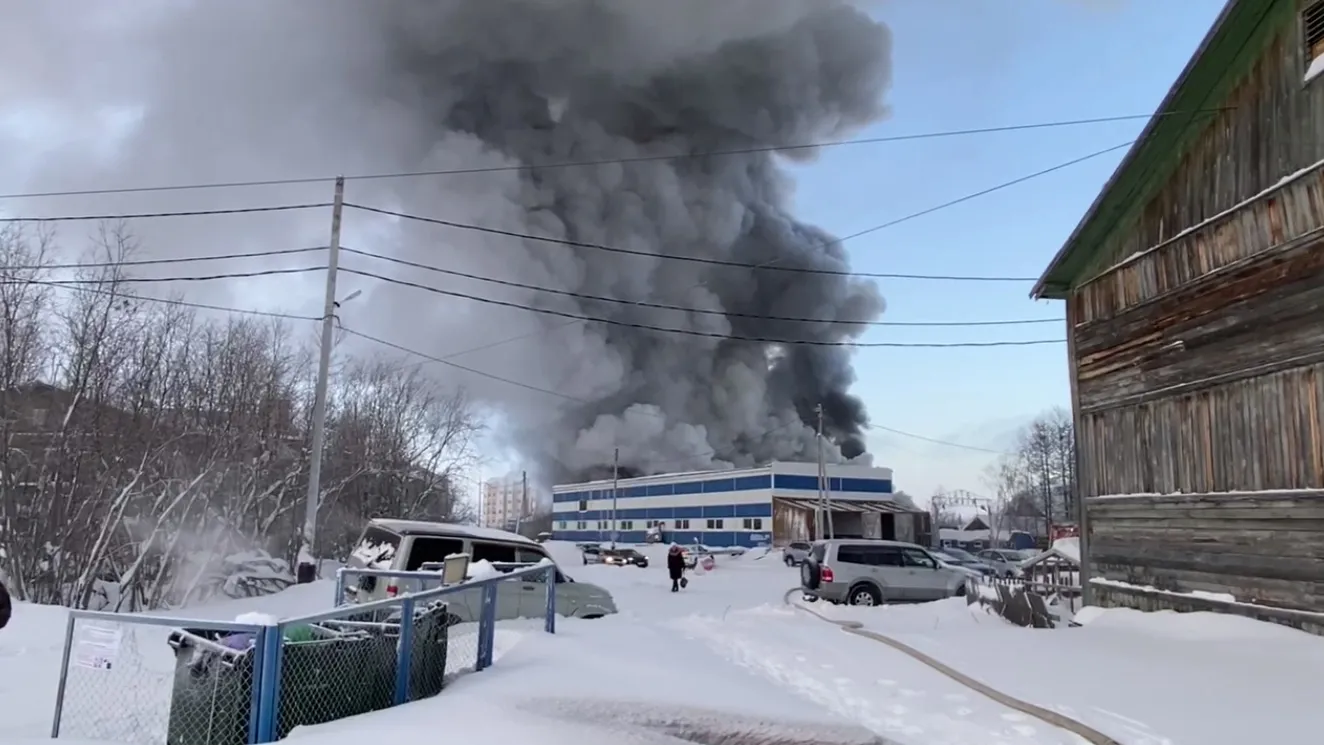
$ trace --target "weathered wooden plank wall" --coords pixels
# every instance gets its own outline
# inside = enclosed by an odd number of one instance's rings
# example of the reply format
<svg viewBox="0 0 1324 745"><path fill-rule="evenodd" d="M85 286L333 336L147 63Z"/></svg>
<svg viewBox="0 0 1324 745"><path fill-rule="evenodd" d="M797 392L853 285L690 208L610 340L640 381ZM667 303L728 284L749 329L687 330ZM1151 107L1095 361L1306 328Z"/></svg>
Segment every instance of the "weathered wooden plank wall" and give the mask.
<svg viewBox="0 0 1324 745"><path fill-rule="evenodd" d="M1233 208L1278 183L1284 177L1324 161L1324 77L1303 85L1307 61L1299 18L1275 38L1247 76L1224 101L1209 101L1208 107L1227 107L1211 117L1211 124L1185 155L1175 175L1144 208L1138 223L1129 230L1119 231L1104 251L1116 262L1163 244L1189 228ZM1164 267L1132 267L1127 274L1160 274ZM1164 263L1155 255L1136 261L1143 265ZM1214 266L1222 257L1211 253L1202 259ZM1133 289L1138 301L1145 297L1143 290ZM1179 271L1172 258L1166 271ZM1110 294L1105 287L1086 294ZM1085 303L1106 303L1104 298Z"/></svg>
<svg viewBox="0 0 1324 745"><path fill-rule="evenodd" d="M1094 520L1091 555L1095 576L1170 591L1206 591L1232 594L1238 601L1324 611L1324 490L1207 495L1157 495L1093 500L1089 508Z"/></svg>
<svg viewBox="0 0 1324 745"><path fill-rule="evenodd" d="M1324 79L1303 86L1304 58L1299 27L1281 34L1228 101L1208 104L1229 106L1186 155L1176 175L1146 207L1138 225L1119 234L1111 248L1116 258L1134 256L1083 285L1068 302L1076 380L1080 489L1087 506L1091 576L1179 592L1198 590L1233 594L1238 600L1324 612L1324 162Z"/></svg>

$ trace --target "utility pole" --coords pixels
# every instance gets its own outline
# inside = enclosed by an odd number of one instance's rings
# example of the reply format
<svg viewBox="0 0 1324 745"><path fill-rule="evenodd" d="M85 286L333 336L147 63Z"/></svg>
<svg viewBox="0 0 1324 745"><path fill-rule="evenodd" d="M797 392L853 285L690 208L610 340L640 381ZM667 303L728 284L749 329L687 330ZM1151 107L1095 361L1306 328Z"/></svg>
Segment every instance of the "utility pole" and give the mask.
<svg viewBox="0 0 1324 745"><path fill-rule="evenodd" d="M617 515L619 471L619 448L614 449L613 468L612 511L611 509L612 523L612 538L611 547L614 551L617 546L618 533L617 528Z"/></svg>
<svg viewBox="0 0 1324 745"><path fill-rule="evenodd" d="M322 327L319 365L315 388L311 427L310 466L306 503L306 512L299 554L296 579L300 584L314 582L317 576L317 561L314 553L320 495L320 482L325 434L325 425L331 353L335 323L337 275L344 196L344 176L338 176L335 182Z"/></svg>
<svg viewBox="0 0 1324 745"><path fill-rule="evenodd" d="M831 520L831 514L829 504L827 504L827 485L824 477L827 471L824 465L824 405L820 404L813 409L818 415L818 517L816 521L818 529L818 540L823 540L830 536L827 527Z"/></svg>

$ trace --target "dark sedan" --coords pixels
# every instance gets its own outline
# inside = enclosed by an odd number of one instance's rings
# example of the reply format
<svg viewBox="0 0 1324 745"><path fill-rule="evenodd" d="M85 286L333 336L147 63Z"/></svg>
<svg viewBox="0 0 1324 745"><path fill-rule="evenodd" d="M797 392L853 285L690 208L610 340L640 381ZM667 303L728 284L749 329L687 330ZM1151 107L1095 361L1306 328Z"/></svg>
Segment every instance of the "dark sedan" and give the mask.
<svg viewBox="0 0 1324 745"><path fill-rule="evenodd" d="M630 565L645 568L648 566L648 559L641 553L633 549L604 549L602 552L602 563L609 565L625 566Z"/></svg>

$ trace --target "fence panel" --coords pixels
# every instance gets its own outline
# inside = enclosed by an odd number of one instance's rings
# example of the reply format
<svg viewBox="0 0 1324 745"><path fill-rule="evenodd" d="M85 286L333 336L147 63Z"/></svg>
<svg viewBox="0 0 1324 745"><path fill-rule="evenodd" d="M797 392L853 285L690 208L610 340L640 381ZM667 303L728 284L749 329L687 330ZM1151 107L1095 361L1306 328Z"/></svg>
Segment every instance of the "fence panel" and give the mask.
<svg viewBox="0 0 1324 745"><path fill-rule="evenodd" d="M283 738L297 726L323 723L436 695L451 677L461 672L484 669L493 663L497 620L536 619L544 629L554 633L554 592L544 591L549 574L555 579L554 565L536 565L488 578L359 604L343 605L330 611L282 621L279 628L280 645L272 650L276 661L268 681L264 680L263 737ZM337 576L336 600L342 601L358 579L394 580L397 586L423 586L440 581L437 573L370 570L342 570Z"/></svg>
<svg viewBox="0 0 1324 745"><path fill-rule="evenodd" d="M167 742L206 745L242 745L256 740L258 723L258 679L268 627L247 624L71 610L69 618L51 736L115 742L131 745L160 745Z"/></svg>
<svg viewBox="0 0 1324 745"><path fill-rule="evenodd" d="M1074 614L1081 606L1081 587L1071 585L1062 585L1022 579L982 577L967 579L967 604L979 604L1005 619L1020 626L1038 628L1053 628L1068 623Z"/></svg>
<svg viewBox="0 0 1324 745"><path fill-rule="evenodd" d="M497 622L536 621L548 634L555 631L555 565L524 566L507 574L290 619L272 626L84 611L70 611L51 737L110 741L131 745L236 745L274 741L298 726L327 722L436 695L453 674L490 667L495 655ZM413 577L424 584L437 578ZM344 594L338 580L337 598Z"/></svg>

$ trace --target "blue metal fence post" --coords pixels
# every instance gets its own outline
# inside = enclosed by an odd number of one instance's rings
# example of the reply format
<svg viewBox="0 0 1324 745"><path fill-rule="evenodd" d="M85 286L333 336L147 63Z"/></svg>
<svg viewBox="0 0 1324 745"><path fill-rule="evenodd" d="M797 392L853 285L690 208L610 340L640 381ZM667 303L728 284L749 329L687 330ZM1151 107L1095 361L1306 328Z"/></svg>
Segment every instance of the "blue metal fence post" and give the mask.
<svg viewBox="0 0 1324 745"><path fill-rule="evenodd" d="M489 580L484 585L482 591L482 603L478 636L478 648L475 669L479 671L491 666L493 655L497 592L495 581Z"/></svg>
<svg viewBox="0 0 1324 745"><path fill-rule="evenodd" d="M260 695L257 735L256 739L257 743L268 743L276 741L279 724L280 684L283 650L284 625L278 625L267 628L262 638L261 669L258 684Z"/></svg>
<svg viewBox="0 0 1324 745"><path fill-rule="evenodd" d="M58 738L60 729L64 703L67 687L69 665L71 657L71 651L76 622L78 617L75 612L69 611L65 635L53 718L51 730L51 739Z"/></svg>
<svg viewBox="0 0 1324 745"><path fill-rule="evenodd" d="M400 705L409 701L409 686L413 661L413 643L415 602L414 598L407 596L402 600L401 613L401 622L398 640L396 676L394 701L395 705Z"/></svg>
<svg viewBox="0 0 1324 745"><path fill-rule="evenodd" d="M261 743L262 701L262 690L261 679L266 649L266 640L268 635L275 630L270 627L265 627L257 631L254 645L252 671L253 678L251 682L252 690L250 701L248 743L254 745Z"/></svg>
<svg viewBox="0 0 1324 745"><path fill-rule="evenodd" d="M545 582L547 587L546 594L545 633L555 634L556 618L556 590L559 573L555 564L548 564Z"/></svg>

